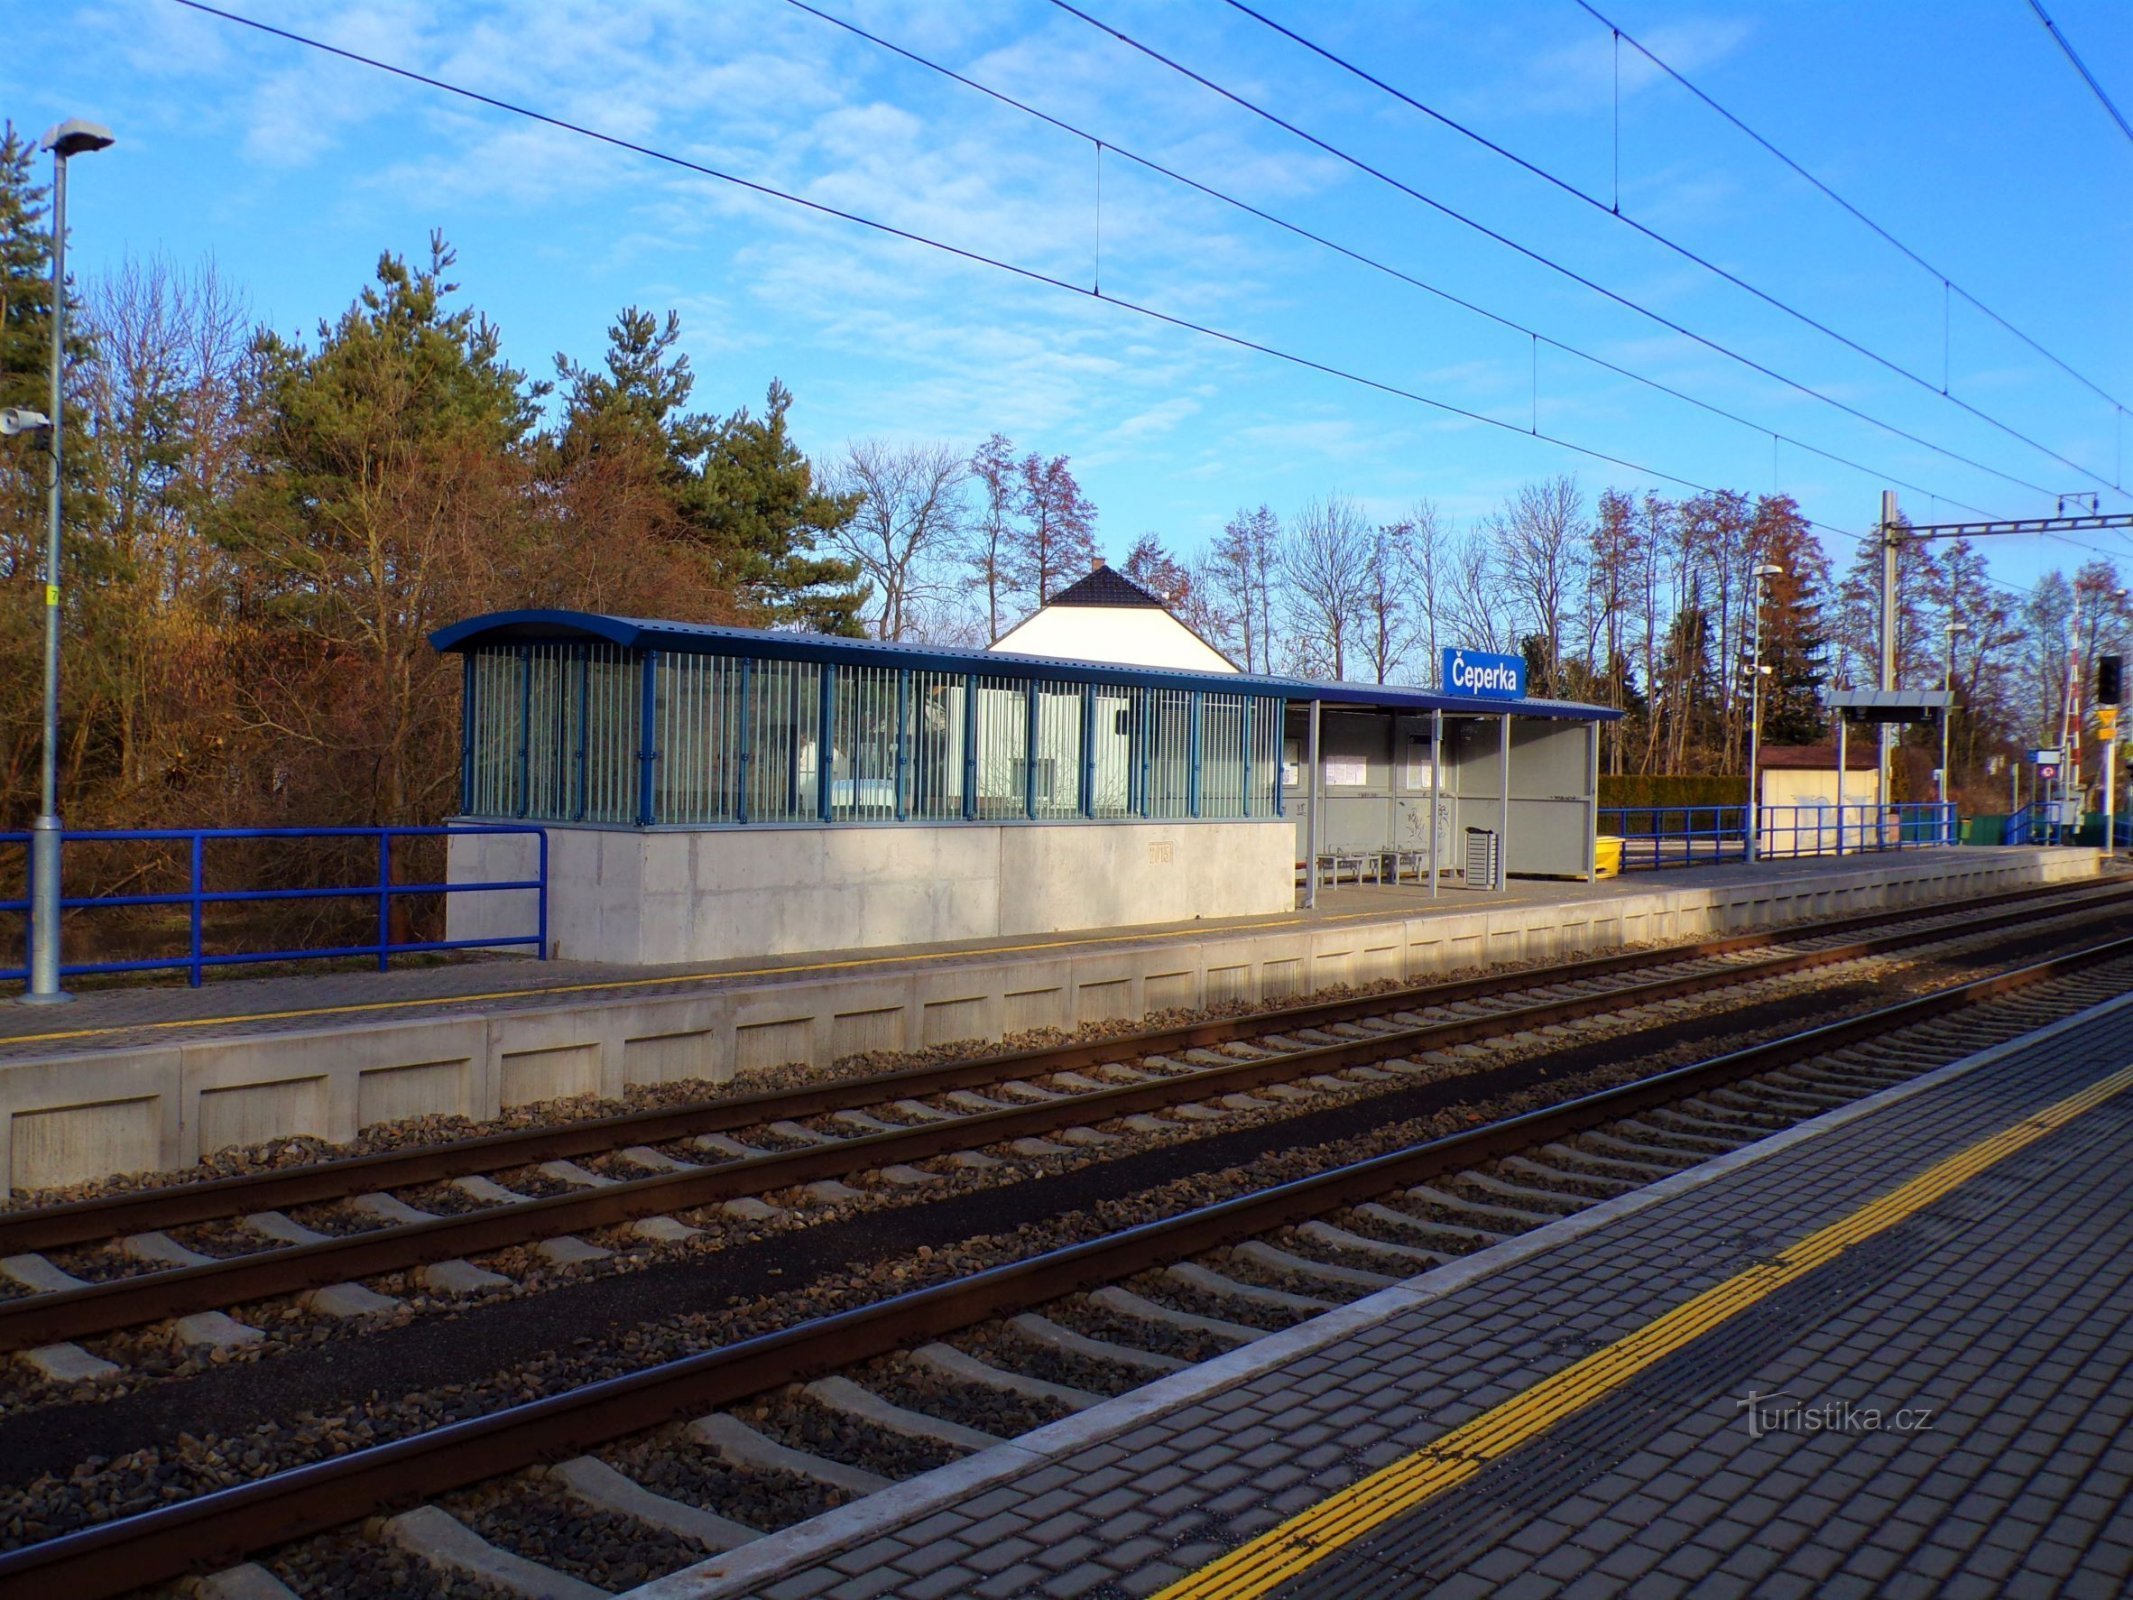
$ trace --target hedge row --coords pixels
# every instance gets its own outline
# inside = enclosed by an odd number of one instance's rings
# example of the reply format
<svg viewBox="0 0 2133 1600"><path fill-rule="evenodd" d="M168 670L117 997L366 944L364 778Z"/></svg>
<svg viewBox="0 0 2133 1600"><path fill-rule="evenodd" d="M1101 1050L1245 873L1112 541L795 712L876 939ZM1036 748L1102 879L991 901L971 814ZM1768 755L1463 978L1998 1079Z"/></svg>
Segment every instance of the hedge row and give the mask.
<svg viewBox="0 0 2133 1600"><path fill-rule="evenodd" d="M1631 807L1745 805L1747 801L1747 781L1745 775L1654 775L1600 776L1598 804L1603 808Z"/></svg>

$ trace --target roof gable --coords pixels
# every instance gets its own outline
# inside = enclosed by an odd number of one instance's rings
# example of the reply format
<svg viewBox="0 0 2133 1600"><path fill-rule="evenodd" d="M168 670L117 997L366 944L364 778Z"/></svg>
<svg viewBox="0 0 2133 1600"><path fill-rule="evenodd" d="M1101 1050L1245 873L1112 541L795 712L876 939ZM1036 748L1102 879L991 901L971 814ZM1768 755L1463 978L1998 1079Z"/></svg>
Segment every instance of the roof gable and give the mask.
<svg viewBox="0 0 2133 1600"><path fill-rule="evenodd" d="M1135 607L1164 609L1163 602L1132 580L1108 565L1096 567L1074 583L1050 596L1045 603L1050 606Z"/></svg>

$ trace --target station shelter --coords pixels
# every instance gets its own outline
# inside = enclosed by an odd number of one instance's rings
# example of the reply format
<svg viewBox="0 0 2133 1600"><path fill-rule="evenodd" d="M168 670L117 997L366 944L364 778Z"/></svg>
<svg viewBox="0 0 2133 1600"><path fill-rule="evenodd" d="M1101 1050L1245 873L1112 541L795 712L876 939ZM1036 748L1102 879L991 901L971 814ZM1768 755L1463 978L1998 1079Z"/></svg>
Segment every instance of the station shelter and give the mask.
<svg viewBox="0 0 2133 1600"><path fill-rule="evenodd" d="M1284 737L1284 804L1295 819L1298 860L1305 872L1307 901L1321 881L1414 879L1436 887L1448 878L1467 888L1501 888L1509 876L1589 879L1594 871L1598 806L1598 727L1618 714L1606 708L1545 699L1494 700L1416 687L1343 683L1301 683L1291 692Z"/></svg>
<svg viewBox="0 0 2133 1600"><path fill-rule="evenodd" d="M461 818L537 826L542 834L465 834L450 841L451 882L526 879L545 843L550 952L563 958L661 964L860 947L889 947L1288 912L1296 906L1299 848L1322 811L1348 845L1410 843L1416 786L1407 742L1421 729L1432 741L1432 788L1453 830L1484 814L1494 818L1510 872L1590 872L1596 709L1535 702L1513 708L1418 690L1340 684L1119 661L893 643L554 610L518 610L471 618L432 634L433 646L463 657ZM450 896L448 937L475 940L527 932L506 896ZM1340 768L1321 794L1295 779L1317 725Z"/></svg>

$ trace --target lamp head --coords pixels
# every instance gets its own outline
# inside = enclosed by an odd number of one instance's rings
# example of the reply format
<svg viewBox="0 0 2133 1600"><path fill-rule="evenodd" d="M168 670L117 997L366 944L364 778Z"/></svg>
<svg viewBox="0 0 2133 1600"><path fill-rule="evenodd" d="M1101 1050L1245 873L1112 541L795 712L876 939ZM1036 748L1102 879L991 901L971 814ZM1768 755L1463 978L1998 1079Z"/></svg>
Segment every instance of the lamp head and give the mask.
<svg viewBox="0 0 2133 1600"><path fill-rule="evenodd" d="M70 119L47 130L40 142L40 148L52 152L61 159L101 150L115 142L114 135L103 125L80 119Z"/></svg>
<svg viewBox="0 0 2133 1600"><path fill-rule="evenodd" d="M1784 575L1786 569L1779 565L1765 563L1757 566L1754 570L1754 575L1758 577L1768 577Z"/></svg>

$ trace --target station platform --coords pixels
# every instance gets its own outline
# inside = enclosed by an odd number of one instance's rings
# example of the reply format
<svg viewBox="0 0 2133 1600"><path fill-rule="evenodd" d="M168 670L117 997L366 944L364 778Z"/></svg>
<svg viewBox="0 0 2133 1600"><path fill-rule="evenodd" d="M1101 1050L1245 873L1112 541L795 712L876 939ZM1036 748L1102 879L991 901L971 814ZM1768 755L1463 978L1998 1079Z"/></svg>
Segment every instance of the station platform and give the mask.
<svg viewBox="0 0 2133 1600"><path fill-rule="evenodd" d="M2133 997L2129 995L1343 1308L887 1491L630 1592L633 1600L1048 1596L1278 1597L1800 1595L2121 1596L2133 1582Z"/></svg>
<svg viewBox="0 0 2133 1600"><path fill-rule="evenodd" d="M345 1143L374 1123L430 1115L488 1118L519 1105L580 1096L621 1097L633 1087L910 1050L1282 997L1512 961L1533 960L2094 877L2102 866L2098 850L1963 847L1671 869L1591 882L1514 879L1503 892L1374 883L1322 890L1318 907L1287 914L671 967L494 958L376 972L337 972L87 991L66 1007L0 1006L0 1177L19 1190L189 1164L220 1148L299 1135Z"/></svg>

